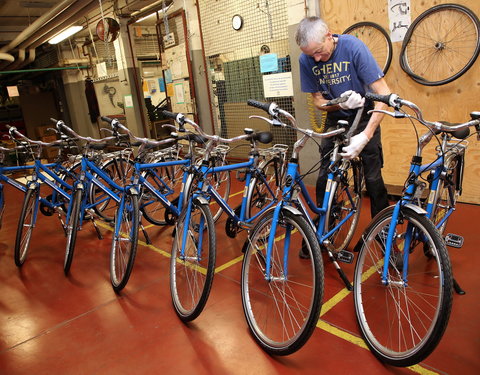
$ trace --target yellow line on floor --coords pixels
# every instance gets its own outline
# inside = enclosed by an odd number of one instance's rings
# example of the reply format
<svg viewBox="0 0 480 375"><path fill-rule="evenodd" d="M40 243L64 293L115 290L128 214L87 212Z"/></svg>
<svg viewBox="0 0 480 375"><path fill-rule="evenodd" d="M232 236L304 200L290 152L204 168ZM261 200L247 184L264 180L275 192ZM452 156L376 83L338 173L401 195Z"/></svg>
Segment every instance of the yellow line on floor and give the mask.
<svg viewBox="0 0 480 375"><path fill-rule="evenodd" d="M368 348L364 341L360 338L348 332L342 330L324 321L318 320L317 327L344 340L354 344L364 349L368 350ZM419 365L408 366L407 368L414 372L419 374L432 375L438 375L438 373L431 370L425 368Z"/></svg>
<svg viewBox="0 0 480 375"><path fill-rule="evenodd" d="M242 255L238 257L233 259L230 261L220 266L215 269L215 273L217 273L222 271L242 261L244 256Z"/></svg>

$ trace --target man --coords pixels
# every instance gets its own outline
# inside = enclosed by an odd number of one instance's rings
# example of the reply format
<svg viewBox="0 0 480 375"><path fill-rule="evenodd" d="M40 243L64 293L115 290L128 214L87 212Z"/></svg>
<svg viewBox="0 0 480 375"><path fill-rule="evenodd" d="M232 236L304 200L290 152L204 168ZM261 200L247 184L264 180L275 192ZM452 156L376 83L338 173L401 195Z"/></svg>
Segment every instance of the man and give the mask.
<svg viewBox="0 0 480 375"><path fill-rule="evenodd" d="M355 135L351 138L349 146L344 147L342 155L345 159L350 159L360 155L364 169L366 187L371 199L371 213L372 217L388 205L387 193L381 173L383 162L380 128L380 122L384 115L380 113L367 114L368 110L373 108L373 104L365 101L363 97L368 90L380 94L391 94L382 71L364 43L354 36L332 34L323 20L317 17L309 17L301 20L296 33L296 41L303 53L299 57L301 83L302 91L311 93L315 105L318 109L327 111L326 129L335 126L338 120L343 119L352 123L357 109L365 105L365 109ZM320 150L323 158L316 189L318 205L322 204L328 170L329 158L325 157L334 145L327 139L322 142ZM340 104L326 107L321 106L331 99L343 96L348 96L348 100ZM376 102L374 108L379 109L387 108L385 104Z"/></svg>

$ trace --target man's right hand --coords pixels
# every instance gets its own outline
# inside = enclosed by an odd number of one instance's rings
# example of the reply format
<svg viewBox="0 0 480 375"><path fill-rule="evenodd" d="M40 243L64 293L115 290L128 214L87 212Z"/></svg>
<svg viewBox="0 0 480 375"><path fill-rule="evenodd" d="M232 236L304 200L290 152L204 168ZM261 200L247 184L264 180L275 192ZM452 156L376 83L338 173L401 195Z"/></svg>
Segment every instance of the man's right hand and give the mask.
<svg viewBox="0 0 480 375"><path fill-rule="evenodd" d="M359 108L364 106L365 99L358 93L352 90L348 90L341 94L340 97L343 97L348 96L348 98L345 102L339 103L339 106L343 109L354 109Z"/></svg>

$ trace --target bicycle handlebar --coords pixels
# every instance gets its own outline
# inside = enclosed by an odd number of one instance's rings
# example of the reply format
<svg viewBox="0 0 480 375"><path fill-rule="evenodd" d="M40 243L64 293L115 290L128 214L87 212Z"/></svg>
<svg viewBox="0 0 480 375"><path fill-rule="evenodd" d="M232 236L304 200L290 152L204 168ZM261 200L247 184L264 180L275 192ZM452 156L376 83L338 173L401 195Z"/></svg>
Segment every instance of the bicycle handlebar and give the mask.
<svg viewBox="0 0 480 375"><path fill-rule="evenodd" d="M260 116L249 116L252 118L258 118L268 122L275 126L285 126L285 124L280 121L278 117L280 114L288 118L291 123L293 128L297 131L310 137L317 138L328 138L345 132L345 128L341 128L331 131L323 133L317 133L312 130L299 128L296 124L295 118L288 112L280 108L275 102L267 103L260 102L255 100L249 99L247 102L248 105L261 109L270 114L275 120L270 120Z"/></svg>
<svg viewBox="0 0 480 375"><path fill-rule="evenodd" d="M212 141L216 143L230 143L242 140L250 140L257 141L263 143L270 143L274 136L269 132L255 132L251 129L245 129L247 134L241 135L231 138L223 138L219 136L215 135L210 135L204 132L200 127L200 126L193 121L189 119L182 113L175 113L164 110L162 112L164 116L175 120L180 126L179 131L181 132L185 132L184 125L186 123L192 126L195 130L199 134L207 139Z"/></svg>
<svg viewBox="0 0 480 375"><path fill-rule="evenodd" d="M437 121L433 122L425 120L421 110L415 103L402 99L396 94L382 95L370 93L366 93L365 98L375 101L378 101L386 104L394 108L396 112L392 112L384 110L373 110L369 112L380 112L396 118L404 118L406 117L415 119L430 129L435 131L446 132L450 133L454 136L461 139L466 137L464 128L465 129L474 125L478 134L480 131L480 111L470 112L471 120L463 123L452 123L444 121ZM402 106L406 106L414 111L415 115L410 115L399 111ZM480 137L477 134L477 139Z"/></svg>
<svg viewBox="0 0 480 375"><path fill-rule="evenodd" d="M118 119L113 118L113 119L105 116L101 116L102 120L110 124L112 128L113 134L116 138L120 140L122 136L128 136L134 139L137 142L133 145L138 145L142 146L142 145L146 148L150 148L162 145L168 143L176 142L177 140L173 138L168 138L161 140L154 140L147 138L143 138L135 136L129 129L118 121ZM121 134L117 131L120 129L127 134Z"/></svg>

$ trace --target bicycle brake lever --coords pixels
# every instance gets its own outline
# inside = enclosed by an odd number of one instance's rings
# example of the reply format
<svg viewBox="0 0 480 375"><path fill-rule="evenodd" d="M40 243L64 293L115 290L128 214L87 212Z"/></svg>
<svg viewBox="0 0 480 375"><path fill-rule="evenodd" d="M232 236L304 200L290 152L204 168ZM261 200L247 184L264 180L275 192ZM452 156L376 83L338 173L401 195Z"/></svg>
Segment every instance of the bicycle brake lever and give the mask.
<svg viewBox="0 0 480 375"><path fill-rule="evenodd" d="M269 119L262 116L254 115L252 115L248 117L251 118L255 118L263 120L267 122L273 126L285 126L285 124L280 121L279 120L275 118L273 119Z"/></svg>

